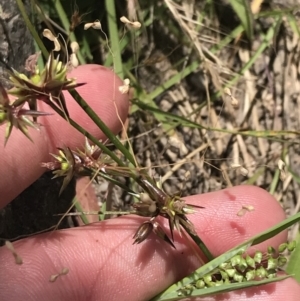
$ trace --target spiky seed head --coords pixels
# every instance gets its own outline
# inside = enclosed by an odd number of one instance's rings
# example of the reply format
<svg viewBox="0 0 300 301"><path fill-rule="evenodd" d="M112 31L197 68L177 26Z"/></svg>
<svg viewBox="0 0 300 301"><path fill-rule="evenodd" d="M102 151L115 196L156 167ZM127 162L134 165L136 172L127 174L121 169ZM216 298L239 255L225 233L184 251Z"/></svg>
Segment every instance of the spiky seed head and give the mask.
<svg viewBox="0 0 300 301"><path fill-rule="evenodd" d="M133 237L134 241L133 244L138 244L144 241L149 235L152 232L153 228L153 224L151 221L147 221L141 224Z"/></svg>
<svg viewBox="0 0 300 301"><path fill-rule="evenodd" d="M175 249L176 249L175 246L171 240L167 235L162 228L157 222L153 222L153 232L160 238L169 244Z"/></svg>

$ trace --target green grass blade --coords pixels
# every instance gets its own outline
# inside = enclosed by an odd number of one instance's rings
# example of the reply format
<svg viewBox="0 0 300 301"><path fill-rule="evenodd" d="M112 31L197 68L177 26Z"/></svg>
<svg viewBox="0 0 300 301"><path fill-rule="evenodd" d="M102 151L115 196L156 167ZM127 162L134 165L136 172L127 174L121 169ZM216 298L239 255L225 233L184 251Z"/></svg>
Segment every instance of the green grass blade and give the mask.
<svg viewBox="0 0 300 301"><path fill-rule="evenodd" d="M230 0L231 5L240 20L243 27L249 40L252 41L253 37L253 15L251 9L250 2L247 0Z"/></svg>
<svg viewBox="0 0 300 301"><path fill-rule="evenodd" d="M250 59L243 67L240 71L238 75L237 75L226 84L224 88L227 87L229 88L233 86L247 70L249 70L251 66L255 63L264 50L269 47L274 38L275 32L276 34L277 23L282 21L280 17L278 17L274 22L267 32L262 38L262 42L254 54ZM219 97L221 94L221 92L218 92L216 96Z"/></svg>
<svg viewBox="0 0 300 301"><path fill-rule="evenodd" d="M296 279L299 284L300 282L300 250L299 246L300 240L300 236L298 232L297 243L297 245L293 252L292 252L287 265L286 272L291 275Z"/></svg>
<svg viewBox="0 0 300 301"><path fill-rule="evenodd" d="M290 13L287 15L287 19L291 28L295 34L299 37L300 37L300 31L298 23L294 15Z"/></svg>
<svg viewBox="0 0 300 301"><path fill-rule="evenodd" d="M232 257L236 254L245 250L249 247L260 243L276 235L289 227L295 223L300 221L300 213L286 219L280 223L257 235L236 247L232 249L203 266L196 270L194 273L168 288L168 289L156 297L151 301L172 300L178 300L178 290L188 284L189 284L202 277L214 269L219 265ZM224 292L226 291L230 291L234 289L239 289L244 288L250 286L256 285L260 285L268 283L285 279L287 276L285 278L279 277L272 279L267 279L259 282L255 281L247 282L242 282L247 286L241 286L233 284L229 286L224 288ZM224 286L220 286L220 287L210 293L212 294L223 292L222 287ZM204 295L207 292L207 288L205 290L199 290L199 294L204 291ZM252 285L248 284L252 282ZM196 295L199 296L203 296L203 295ZM164 298L167 296L169 298Z"/></svg>
<svg viewBox="0 0 300 301"><path fill-rule="evenodd" d="M294 224L300 221L300 213L298 213L290 217L279 223L273 227L259 234L247 241L253 245L259 244L260 243L276 235Z"/></svg>
<svg viewBox="0 0 300 301"><path fill-rule="evenodd" d="M240 252L244 252L249 246L245 245L242 247L237 247L225 253L199 268L193 273L187 277L184 278L178 282L169 287L169 288L162 293L156 296L155 298L151 299L151 301L172 300L178 300L176 299L171 299L175 297L179 298L178 297L178 295L177 291L183 287L195 281L200 278L204 277L204 276L212 271L224 262L228 261L231 258Z"/></svg>
<svg viewBox="0 0 300 301"><path fill-rule="evenodd" d="M125 166L125 165L121 159L113 152L97 139L82 127L72 119L71 118L67 118L67 120L71 126L81 133L88 139L90 140L96 145L106 154L120 166ZM65 113L59 108L55 106L50 107L60 116L65 119L66 119ZM113 135L111 132L109 134ZM76 93L79 95L77 92ZM79 97L82 99L80 96Z"/></svg>
<svg viewBox="0 0 300 301"><path fill-rule="evenodd" d="M16 0L18 6L25 23L31 34L33 38L36 42L38 46L42 52L45 59L48 59L49 53L43 43L34 27L29 18L26 12L26 10L23 4L22 0Z"/></svg>
<svg viewBox="0 0 300 301"><path fill-rule="evenodd" d="M111 0L105 0L105 4L107 15L108 22L109 36L111 44L111 49L113 57L114 68L114 72L122 79L124 79L123 67L121 55L120 42L117 24L117 21L115 5L115 1Z"/></svg>
<svg viewBox="0 0 300 301"><path fill-rule="evenodd" d="M81 206L80 202L78 202L76 195L73 200L73 203L78 213L79 212L81 213L80 218L85 225L89 224L89 221L87 217L83 212L82 206Z"/></svg>
<svg viewBox="0 0 300 301"><path fill-rule="evenodd" d="M280 170L278 169L276 169L275 173L272 180L269 191L270 194L274 195L275 192L278 184L279 183L280 175Z"/></svg>
<svg viewBox="0 0 300 301"><path fill-rule="evenodd" d="M235 283L227 285L223 285L202 289L193 289L193 290L190 294L186 295L182 294L179 293L180 289L180 287L177 288L177 290L170 292L166 295L160 296L160 295L150 300L153 301L167 301L182 300L182 298L197 297L202 297L214 295L247 288L255 286L255 287L284 280L290 277L291 276L281 276L275 278L260 280L262 281L251 281L247 282Z"/></svg>

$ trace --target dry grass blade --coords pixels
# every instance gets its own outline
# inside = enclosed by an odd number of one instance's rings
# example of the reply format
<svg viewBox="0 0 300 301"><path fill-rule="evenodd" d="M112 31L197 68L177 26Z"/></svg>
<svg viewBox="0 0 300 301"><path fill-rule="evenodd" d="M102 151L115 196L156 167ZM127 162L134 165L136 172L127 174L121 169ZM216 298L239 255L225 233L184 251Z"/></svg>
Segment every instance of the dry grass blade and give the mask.
<svg viewBox="0 0 300 301"><path fill-rule="evenodd" d="M21 257L16 251L13 245L10 241L5 241L5 245L11 252L14 257L15 261L15 263L19 265L23 264L23 261Z"/></svg>

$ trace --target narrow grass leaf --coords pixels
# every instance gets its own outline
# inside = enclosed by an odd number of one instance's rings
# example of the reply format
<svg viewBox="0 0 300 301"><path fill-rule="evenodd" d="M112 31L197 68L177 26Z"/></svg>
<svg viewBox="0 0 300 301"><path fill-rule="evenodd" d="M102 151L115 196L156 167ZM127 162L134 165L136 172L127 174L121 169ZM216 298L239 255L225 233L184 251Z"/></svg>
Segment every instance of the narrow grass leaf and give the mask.
<svg viewBox="0 0 300 301"><path fill-rule="evenodd" d="M290 217L279 223L273 227L255 236L246 242L251 243L251 245L255 245L260 243L276 235L294 224L300 221L300 213L298 213Z"/></svg>
<svg viewBox="0 0 300 301"><path fill-rule="evenodd" d="M223 254L197 269L197 270L190 275L184 278L171 286L166 290L152 299L150 301L173 300L178 300L178 290L182 289L183 287L192 283L203 277L212 271L216 268L221 264L227 261L238 253L243 252L251 245L244 244L242 247L240 246L233 249ZM175 297L177 299L171 299Z"/></svg>
<svg viewBox="0 0 300 301"><path fill-rule="evenodd" d="M231 5L240 20L243 27L250 42L253 38L253 15L251 9L250 2L247 0L230 0Z"/></svg>
<svg viewBox="0 0 300 301"><path fill-rule="evenodd" d="M291 28L295 34L299 37L300 37L300 31L298 23L294 15L290 13L287 15L287 19Z"/></svg>
<svg viewBox="0 0 300 301"><path fill-rule="evenodd" d="M75 196L72 201L75 206L76 210L77 210L77 212L81 213L80 218L85 225L89 224L89 221L87 217L84 213L81 205L79 201L78 201L76 196Z"/></svg>
<svg viewBox="0 0 300 301"><path fill-rule="evenodd" d="M291 275L300 283L300 268L299 270L300 264L300 249L299 245L300 241L300 236L298 232L297 242L296 247L293 252L292 252L287 265L286 272Z"/></svg>
<svg viewBox="0 0 300 301"><path fill-rule="evenodd" d="M243 243L222 255L216 258L210 262L196 270L194 273L175 284L170 287L162 293L155 297L152 301L171 300L178 300L178 290L200 278L207 274L219 265L240 252L242 252L249 247L260 243L276 235L289 227L295 223L300 221L300 213L288 218L275 226L255 236ZM274 279L269 279L258 281L244 282L240 284L234 284L212 288L211 294L214 294L227 291L244 288L249 286L265 284L285 279L290 276L285 276L283 277L278 277ZM206 295L207 289L203 290L203 289L198 292ZM205 296L203 295L196 295L199 296ZM192 296L197 296L193 294Z"/></svg>
<svg viewBox="0 0 300 301"><path fill-rule="evenodd" d="M260 280L262 281L253 281L237 283L233 283L228 285L223 285L202 289L193 289L191 293L187 295L181 294L176 290L176 291L171 292L167 295L162 296L158 296L151 300L152 301L165 301L182 300L182 298L197 297L202 297L214 295L222 293L230 292L236 290L244 289L250 287L255 287L272 283L284 280L290 277L291 276L281 276L275 278Z"/></svg>
<svg viewBox="0 0 300 301"><path fill-rule="evenodd" d="M120 44L119 34L117 24L118 24L117 19L115 5L115 1L109 0L105 0L105 7L106 9L108 22L109 36L111 44L111 48L113 59L114 68L114 72L122 79L124 79L123 65L122 62Z"/></svg>
<svg viewBox="0 0 300 301"><path fill-rule="evenodd" d="M41 40L39 35L35 29L35 28L31 22L26 12L26 10L22 1L23 0L16 0L18 6L25 23L33 38L36 42L38 46L42 52L45 59L48 59L49 53Z"/></svg>

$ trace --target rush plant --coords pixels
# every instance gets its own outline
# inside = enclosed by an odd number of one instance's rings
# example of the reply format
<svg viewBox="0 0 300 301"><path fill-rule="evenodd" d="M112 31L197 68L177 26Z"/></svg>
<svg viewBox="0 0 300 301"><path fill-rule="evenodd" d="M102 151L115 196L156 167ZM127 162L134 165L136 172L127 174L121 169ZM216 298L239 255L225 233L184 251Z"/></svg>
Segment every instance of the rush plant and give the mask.
<svg viewBox="0 0 300 301"><path fill-rule="evenodd" d="M12 69L8 70L12 87L8 92L0 84L0 125L6 126L5 143L9 140L13 126L20 130L29 140L28 127L38 128L37 118L50 113L37 111L38 102L44 102L86 137L85 150L74 150L67 147L59 148L56 154L52 154L54 161L40 163L45 167L53 171L54 177L64 177L61 193L73 177L87 176L96 180L100 177L122 188L135 198L130 213L147 218L137 229L133 237L133 244L143 243L153 233L166 243L165 247L175 248L175 230L180 234L184 231L192 239L207 258L208 263L158 296L153 300L174 300L179 299L183 296L201 296L268 283L284 279L287 276L277 276L277 272L281 269L287 260L283 252L287 249L292 252L295 247L292 243L283 245L276 252L270 247L269 252L265 254L258 252L253 256L248 254L249 247L257 244L275 235L300 219L299 214L266 231L216 258L211 253L198 235L188 216L200 210L206 210L202 207L188 204L179 194L171 194L166 192L159 181L155 180L146 169L137 165L133 154L116 135L115 136L75 89L83 83L77 83L75 79L67 78L67 72L72 60L64 62L52 50L49 55L44 50L44 56L48 56L44 69L37 66L36 60L30 60L29 76ZM65 91L69 92L82 109L94 122L106 136L108 140L103 142L98 140L74 121L68 112L68 108L63 95ZM120 181L120 177L129 178L137 184L135 190L129 188ZM158 217L165 218L168 222L167 229L160 223ZM111 151L106 142L112 143L118 152ZM128 93L128 80L125 88L120 86L120 91ZM179 116L176 122L185 121ZM9 99L8 94L14 97L14 101ZM90 23L99 26L98 22ZM21 9L23 4L18 3ZM129 21L129 25L134 23Z"/></svg>

